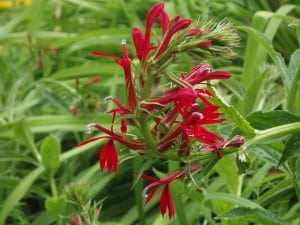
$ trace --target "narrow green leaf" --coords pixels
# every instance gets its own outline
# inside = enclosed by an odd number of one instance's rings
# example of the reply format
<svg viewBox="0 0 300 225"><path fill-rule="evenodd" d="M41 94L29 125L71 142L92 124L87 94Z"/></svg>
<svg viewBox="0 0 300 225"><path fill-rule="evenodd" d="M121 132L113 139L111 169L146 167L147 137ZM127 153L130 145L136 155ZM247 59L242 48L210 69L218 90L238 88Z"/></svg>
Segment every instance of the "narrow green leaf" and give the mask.
<svg viewBox="0 0 300 225"><path fill-rule="evenodd" d="M282 77L284 83L287 83L288 75L288 71L283 58L280 53L276 52L276 50L274 49L272 44L270 40L262 33L250 27L243 26L239 26L239 29L246 32L252 36L256 41L263 45L266 50L273 61L278 68Z"/></svg>
<svg viewBox="0 0 300 225"><path fill-rule="evenodd" d="M17 122L14 127L14 135L17 140L22 144L24 145L33 152L33 155L39 160L40 160L40 156L34 143L34 137L32 132L29 127L29 124L24 120L20 120L22 121Z"/></svg>
<svg viewBox="0 0 300 225"><path fill-rule="evenodd" d="M299 189L300 185L300 158L299 156L296 160L295 169L294 174L296 182L298 186Z"/></svg>
<svg viewBox="0 0 300 225"><path fill-rule="evenodd" d="M33 183L39 176L44 170L44 168L42 167L38 167L21 180L18 184L12 191L6 199L2 206L2 208L0 214L0 225L4 225L7 218L10 212L18 203L24 196Z"/></svg>
<svg viewBox="0 0 300 225"><path fill-rule="evenodd" d="M296 113L300 113L300 99L299 101L300 93L299 89L300 83L300 49L299 49L295 51L291 57L291 60L289 66L289 76L287 80L287 84L286 84L289 89L288 94L287 105L287 109L292 112Z"/></svg>
<svg viewBox="0 0 300 225"><path fill-rule="evenodd" d="M203 201L205 202L213 200L219 200L227 202L232 204L233 205L237 205L239 206L251 208L251 209L262 208L260 205L250 200L240 197L237 196L233 194L225 193L210 193L205 196Z"/></svg>
<svg viewBox="0 0 300 225"><path fill-rule="evenodd" d="M222 219L234 219L245 218L249 218L250 221L260 222L266 225L268 224L277 225L288 225L288 223L282 219L282 218L271 212L267 210L261 208L257 208L253 209L246 207L238 207L240 208L235 208L224 214L219 217Z"/></svg>
<svg viewBox="0 0 300 225"><path fill-rule="evenodd" d="M300 146L300 133L294 133L289 139L286 144L280 160L279 165L280 165L285 162L285 161L289 159L300 155L300 150L299 152Z"/></svg>
<svg viewBox="0 0 300 225"><path fill-rule="evenodd" d="M25 120L21 120L15 124L14 131L15 137L20 143L24 145L28 148L31 149L34 144L34 138L32 133L27 122Z"/></svg>
<svg viewBox="0 0 300 225"><path fill-rule="evenodd" d="M41 146L41 150L42 162L45 167L45 168L49 169L54 170L58 168L60 164L60 154L61 150L60 143L57 137L53 135L50 135L42 142Z"/></svg>
<svg viewBox="0 0 300 225"><path fill-rule="evenodd" d="M66 202L65 201L63 198L53 197L49 197L51 198L47 198L45 202L45 207L50 214L57 218L58 218L61 213L63 212L65 205Z"/></svg>

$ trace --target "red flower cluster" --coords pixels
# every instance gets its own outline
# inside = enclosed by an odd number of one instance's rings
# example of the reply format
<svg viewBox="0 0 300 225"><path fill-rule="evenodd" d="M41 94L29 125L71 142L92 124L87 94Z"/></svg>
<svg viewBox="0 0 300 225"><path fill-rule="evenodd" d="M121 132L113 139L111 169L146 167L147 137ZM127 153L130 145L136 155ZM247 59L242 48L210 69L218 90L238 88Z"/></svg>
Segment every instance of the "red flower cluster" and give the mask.
<svg viewBox="0 0 300 225"><path fill-rule="evenodd" d="M147 16L145 33L135 26L132 31L132 36L136 51L136 56L140 63L140 68L132 72L131 64L126 45L126 41L122 39L122 57L100 52L92 52L93 55L112 58L124 71L127 99L127 103L123 104L111 95L104 100L112 100L116 106L107 113L112 113L112 127L108 129L98 124L92 123L87 126L88 133L94 127L107 135L105 136L93 138L80 144L81 145L104 138L109 139L100 152L99 160L101 170L107 167L108 174L112 171L117 172L118 166L118 155L114 142L117 141L132 150L141 151L145 154L157 151L156 157L170 151L177 155L178 159L184 159L193 154L204 154L203 151L216 151L220 159L222 155L221 150L227 147L237 147L243 144L243 138L238 136L229 141L225 140L220 136L208 130L205 125L217 124L223 122L218 106L214 105L211 100L214 96L210 91L204 88L211 80L228 79L232 75L225 71L213 71L208 64L200 64L196 66L188 73L183 73L178 76L171 72L164 70L174 59L176 55L184 52L191 51L195 48L202 48L206 51L215 51L209 48L214 45L213 38L213 31L209 29L200 29L189 19L180 18L178 15L171 19L164 10L164 3L157 3L150 9ZM174 209L171 196L170 182L186 175L184 170L174 173L160 180L144 175L142 177L152 182L144 191L152 190L146 199L146 203L150 201L159 186L164 186L160 201L160 206L163 216L168 209L170 218L174 216ZM156 19L160 21L161 38L153 44L151 34ZM137 128L140 132L136 135L127 133L128 124ZM120 121L120 131L114 130L114 123ZM198 170L199 166L195 165L191 167L191 172ZM195 139L198 143L196 151L191 152L194 148ZM212 40L207 39L210 36Z"/></svg>

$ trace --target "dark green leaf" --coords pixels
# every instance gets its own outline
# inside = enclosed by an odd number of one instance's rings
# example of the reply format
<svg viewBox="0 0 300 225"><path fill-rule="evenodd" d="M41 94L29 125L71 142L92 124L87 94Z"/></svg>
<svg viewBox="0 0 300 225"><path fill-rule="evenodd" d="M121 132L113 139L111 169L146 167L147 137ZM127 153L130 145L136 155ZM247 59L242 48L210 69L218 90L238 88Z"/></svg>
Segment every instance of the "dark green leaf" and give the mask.
<svg viewBox="0 0 300 225"><path fill-rule="evenodd" d="M300 150L299 152L300 146L300 133L294 133L289 139L286 144L280 160L279 165L286 161L287 160L296 156L300 155Z"/></svg>
<svg viewBox="0 0 300 225"><path fill-rule="evenodd" d="M295 169L294 174L296 182L298 186L298 190L300 186L300 158L299 156L296 160ZM300 197L299 195L298 197Z"/></svg>

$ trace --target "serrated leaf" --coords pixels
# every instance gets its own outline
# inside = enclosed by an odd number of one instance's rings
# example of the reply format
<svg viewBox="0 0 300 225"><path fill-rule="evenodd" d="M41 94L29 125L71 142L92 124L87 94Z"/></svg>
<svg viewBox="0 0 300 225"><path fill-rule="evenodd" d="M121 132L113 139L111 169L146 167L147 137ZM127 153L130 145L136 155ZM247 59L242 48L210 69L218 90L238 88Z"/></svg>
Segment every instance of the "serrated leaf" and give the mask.
<svg viewBox="0 0 300 225"><path fill-rule="evenodd" d="M50 197L52 198L47 198L45 202L45 207L49 213L55 217L58 217L63 211L65 207L65 200L62 198L54 197Z"/></svg>
<svg viewBox="0 0 300 225"><path fill-rule="evenodd" d="M60 143L57 137L52 135L50 135L42 142L41 147L41 152L42 162L45 168L49 169L54 170L58 168L60 164L60 154L61 150Z"/></svg>
<svg viewBox="0 0 300 225"><path fill-rule="evenodd" d="M300 121L300 117L286 111L276 110L277 111L265 112L260 111L251 113L247 118L247 120L251 125L253 127L256 129L263 130L282 125L290 123L298 122Z"/></svg>
<svg viewBox="0 0 300 225"><path fill-rule="evenodd" d="M226 118L227 118L233 121L238 128L246 135L249 136L253 136L255 135L255 131L253 128L245 118L232 106L226 103L222 98L217 92L214 88L209 88L212 93L213 91L214 96L215 96L212 100L212 102L219 106L220 106L220 111L224 113Z"/></svg>
<svg viewBox="0 0 300 225"><path fill-rule="evenodd" d="M262 208L255 208L255 209L244 207L238 207L240 208L235 208L224 214L219 218L224 219L235 219L251 217L249 219L252 221L258 221L266 225L266 224L279 225L288 225L288 223L278 216L269 211Z"/></svg>
<svg viewBox="0 0 300 225"><path fill-rule="evenodd" d="M294 133L289 139L286 144L280 160L279 165L280 165L284 162L289 159L300 155L300 150L299 152L300 146L300 133Z"/></svg>

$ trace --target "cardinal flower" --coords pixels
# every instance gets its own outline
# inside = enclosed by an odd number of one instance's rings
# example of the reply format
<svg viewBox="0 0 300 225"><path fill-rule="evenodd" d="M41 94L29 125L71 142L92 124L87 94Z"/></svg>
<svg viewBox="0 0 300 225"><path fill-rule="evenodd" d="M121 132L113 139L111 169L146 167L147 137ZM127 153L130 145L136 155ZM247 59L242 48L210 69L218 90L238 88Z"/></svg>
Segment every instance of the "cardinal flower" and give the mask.
<svg viewBox="0 0 300 225"><path fill-rule="evenodd" d="M110 139L102 148L99 155L99 163L101 171L103 171L105 167L107 168L107 172L109 173L113 170L116 174L118 167L118 156L116 148L112 139Z"/></svg>
<svg viewBox="0 0 300 225"><path fill-rule="evenodd" d="M126 45L126 41L124 38L121 43L122 43L122 58L120 58L111 54L100 52L94 51L96 52L92 52L92 54L97 56L104 57L113 58L117 64L121 66L123 69L125 77L125 84L127 92L127 100L130 110L132 111L135 109L136 105L136 96L132 79L131 67L131 63L129 58L128 55L128 51Z"/></svg>
<svg viewBox="0 0 300 225"><path fill-rule="evenodd" d="M147 204L152 198L158 189L161 187L163 188L160 199L160 210L162 215L164 216L167 211L168 211L169 218L173 218L175 213L173 200L172 199L170 184L174 180L186 177L187 173L186 170L179 170L161 179L159 179L143 174L142 177L143 178L147 180L152 182L152 183L146 186L143 191L143 195L145 199L145 204ZM197 164L190 166L190 173L192 173L200 169L200 166ZM149 194L146 192L150 191Z"/></svg>

